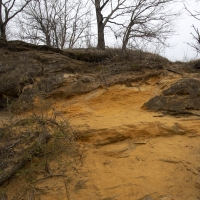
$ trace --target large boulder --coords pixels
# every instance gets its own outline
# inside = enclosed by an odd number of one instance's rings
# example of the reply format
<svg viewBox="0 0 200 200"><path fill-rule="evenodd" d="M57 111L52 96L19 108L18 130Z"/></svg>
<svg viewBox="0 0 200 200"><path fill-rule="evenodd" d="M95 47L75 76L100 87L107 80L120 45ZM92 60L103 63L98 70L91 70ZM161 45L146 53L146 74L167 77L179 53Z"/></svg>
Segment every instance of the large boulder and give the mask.
<svg viewBox="0 0 200 200"><path fill-rule="evenodd" d="M200 111L200 80L189 78L185 78L176 82L163 92L161 96L156 96L148 101L148 102L144 104L144 107L150 110L155 111L167 111L168 113L175 114L198 114L198 111Z"/></svg>

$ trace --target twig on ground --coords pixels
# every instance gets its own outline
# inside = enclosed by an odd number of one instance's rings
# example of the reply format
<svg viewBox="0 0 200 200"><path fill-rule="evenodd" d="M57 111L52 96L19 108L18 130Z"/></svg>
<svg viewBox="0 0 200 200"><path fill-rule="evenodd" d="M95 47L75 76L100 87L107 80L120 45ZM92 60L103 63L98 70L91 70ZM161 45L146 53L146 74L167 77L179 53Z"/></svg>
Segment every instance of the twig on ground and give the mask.
<svg viewBox="0 0 200 200"><path fill-rule="evenodd" d="M171 68L166 68L166 70L174 73L179 74L183 76L183 73L176 71L178 70L169 69Z"/></svg>
<svg viewBox="0 0 200 200"><path fill-rule="evenodd" d="M63 176L63 179L65 186L67 199L70 200L69 192L68 189L67 184Z"/></svg>
<svg viewBox="0 0 200 200"><path fill-rule="evenodd" d="M51 174L51 175L44 177L35 181L34 183L44 180L49 178L56 177L68 177L66 175L60 174Z"/></svg>

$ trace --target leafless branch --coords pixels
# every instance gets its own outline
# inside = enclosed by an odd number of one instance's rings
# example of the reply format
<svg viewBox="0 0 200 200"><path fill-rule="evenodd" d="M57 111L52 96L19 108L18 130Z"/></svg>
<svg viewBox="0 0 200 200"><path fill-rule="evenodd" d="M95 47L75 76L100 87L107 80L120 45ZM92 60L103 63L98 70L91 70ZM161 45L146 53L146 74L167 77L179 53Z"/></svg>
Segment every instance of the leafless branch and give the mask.
<svg viewBox="0 0 200 200"><path fill-rule="evenodd" d="M0 35L1 33L0 37L2 38L6 38L6 29L8 22L14 18L17 15L21 12L23 11L23 9L33 0L24 0L20 3L15 0L3 1L5 0L0 0Z"/></svg>

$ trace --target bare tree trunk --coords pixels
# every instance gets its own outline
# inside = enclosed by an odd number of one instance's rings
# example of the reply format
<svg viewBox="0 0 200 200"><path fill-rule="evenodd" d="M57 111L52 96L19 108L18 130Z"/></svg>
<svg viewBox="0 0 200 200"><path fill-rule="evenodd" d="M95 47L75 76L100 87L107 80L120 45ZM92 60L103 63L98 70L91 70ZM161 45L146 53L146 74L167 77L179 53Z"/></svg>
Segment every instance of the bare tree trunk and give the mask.
<svg viewBox="0 0 200 200"><path fill-rule="evenodd" d="M104 51L105 47L104 31L103 15L102 17L101 11L100 0L95 0L96 13L97 21L98 37L98 41L97 48L103 49Z"/></svg>
<svg viewBox="0 0 200 200"><path fill-rule="evenodd" d="M6 25L2 24L0 26L0 35L1 33L0 38L6 39Z"/></svg>
<svg viewBox="0 0 200 200"><path fill-rule="evenodd" d="M3 21L3 17L2 14L3 16L2 11L2 0L0 0L0 38L2 38L6 39L6 26Z"/></svg>
<svg viewBox="0 0 200 200"><path fill-rule="evenodd" d="M102 22L99 22L98 25L98 43L97 48L103 49L104 50L105 49L105 45L104 32L104 26Z"/></svg>
<svg viewBox="0 0 200 200"><path fill-rule="evenodd" d="M51 39L50 34L47 33L46 36L46 45L48 46L52 46L51 43Z"/></svg>
<svg viewBox="0 0 200 200"><path fill-rule="evenodd" d="M128 42L129 39L127 34L126 36L124 36L123 40L122 49L122 53L125 57L126 53L126 49Z"/></svg>
<svg viewBox="0 0 200 200"><path fill-rule="evenodd" d="M127 42L126 44L124 43L123 42L122 49L122 53L125 57L126 53L126 48Z"/></svg>
<svg viewBox="0 0 200 200"><path fill-rule="evenodd" d="M122 49L122 53L125 57L126 53L126 49L129 39L129 37L131 30L130 24L127 28L127 29L124 34L123 38Z"/></svg>

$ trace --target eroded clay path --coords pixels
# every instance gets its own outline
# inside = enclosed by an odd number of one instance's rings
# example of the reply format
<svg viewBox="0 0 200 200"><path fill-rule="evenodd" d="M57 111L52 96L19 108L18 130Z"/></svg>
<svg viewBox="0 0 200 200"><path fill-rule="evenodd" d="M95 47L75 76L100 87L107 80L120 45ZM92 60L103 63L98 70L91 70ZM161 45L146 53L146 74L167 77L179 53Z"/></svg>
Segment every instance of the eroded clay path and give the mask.
<svg viewBox="0 0 200 200"><path fill-rule="evenodd" d="M75 188L79 187L71 193L71 199L128 199L160 199L164 200L177 199L198 199L200 184L199 186L200 159L199 118L195 117L185 117L177 118L156 113L149 112L141 108L144 103L167 87L180 77L158 79L158 77L153 77L141 85L136 84L131 87L127 87L123 85L118 85L105 89L100 89L85 95L73 98L69 101L65 102L60 102L57 105L67 117L78 132L81 133L80 142L82 154L82 164L80 170L82 175Z"/></svg>
<svg viewBox="0 0 200 200"><path fill-rule="evenodd" d="M66 169L65 175L69 176L69 181L62 177L55 177L43 180L37 183L35 187L44 189L42 191L34 194L34 199L49 200L128 200L193 200L200 199L200 125L200 117L184 117L178 118L157 113L149 112L141 107L143 104L155 95L159 95L163 89L167 88L170 84L181 77L177 77L165 78L154 77L141 84L136 83L131 87L127 87L123 85L117 85L107 88L102 88L80 96L74 97L69 100L61 100L55 104L55 108L69 120L77 135L79 146L79 155L72 164L69 173ZM66 168L67 159L65 155L61 155L62 163L59 169L54 160L49 161L52 171L60 170ZM20 179L14 179L7 187L11 198L15 190L11 191L16 183L20 183Z"/></svg>

